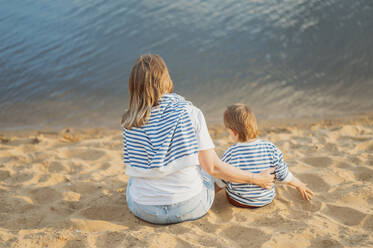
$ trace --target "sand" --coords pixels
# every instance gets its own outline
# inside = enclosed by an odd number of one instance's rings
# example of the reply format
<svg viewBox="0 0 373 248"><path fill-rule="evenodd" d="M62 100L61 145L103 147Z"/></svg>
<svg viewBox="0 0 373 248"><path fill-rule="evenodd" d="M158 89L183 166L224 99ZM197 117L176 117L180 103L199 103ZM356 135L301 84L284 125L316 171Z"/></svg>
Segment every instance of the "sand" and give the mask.
<svg viewBox="0 0 373 248"><path fill-rule="evenodd" d="M310 122L306 121L293 124L271 122L261 123L261 138L270 140L282 150L291 171L308 185L317 194L311 202L304 201L295 189L282 183L277 185L277 197L271 205L257 209L241 209L230 205L222 192L217 195L213 206L206 216L199 220L172 225L161 226L149 224L134 217L128 210L125 199L125 190L128 179L121 158L121 130L99 129L82 130L66 129L57 132L17 130L0 132L0 247L185 247L310 247L314 248L333 247L373 247L373 138L373 118L369 116L347 120ZM220 155L230 144L226 132L220 126L211 126L210 131Z"/></svg>

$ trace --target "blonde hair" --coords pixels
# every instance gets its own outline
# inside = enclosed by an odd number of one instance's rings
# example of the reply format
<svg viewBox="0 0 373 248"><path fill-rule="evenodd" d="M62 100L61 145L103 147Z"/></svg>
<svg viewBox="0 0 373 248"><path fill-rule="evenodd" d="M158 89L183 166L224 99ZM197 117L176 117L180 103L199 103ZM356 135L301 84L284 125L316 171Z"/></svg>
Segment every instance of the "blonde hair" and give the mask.
<svg viewBox="0 0 373 248"><path fill-rule="evenodd" d="M250 108L243 104L238 103L227 107L226 111L224 113L224 123L226 128L229 128L238 133L239 141L244 142L257 137L258 133L258 130L256 118L254 114L250 109Z"/></svg>
<svg viewBox="0 0 373 248"><path fill-rule="evenodd" d="M163 59L158 55L150 54L148 55L141 55L137 60L130 73L128 86L130 98L129 108L124 112L121 123L124 128L129 129L133 127L141 127L146 123L154 106L158 105L158 101L161 96L166 93L171 93L173 90L173 84L166 65Z"/></svg>

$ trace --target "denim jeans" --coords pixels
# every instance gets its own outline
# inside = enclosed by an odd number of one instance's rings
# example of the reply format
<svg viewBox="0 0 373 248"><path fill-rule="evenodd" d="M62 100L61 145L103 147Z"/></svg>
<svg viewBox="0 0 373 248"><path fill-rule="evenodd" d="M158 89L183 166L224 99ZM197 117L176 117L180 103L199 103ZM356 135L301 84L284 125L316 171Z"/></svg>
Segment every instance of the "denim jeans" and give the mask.
<svg viewBox="0 0 373 248"><path fill-rule="evenodd" d="M179 203L168 205L147 205L139 204L133 201L129 193L130 188L132 183L132 178L130 178L128 183L127 188L126 198L129 210L136 216L141 219L148 222L156 224L169 224L182 222L192 220L198 219L204 216L208 211L213 203L215 194L214 189L214 182L213 177L209 175L202 170L203 185L203 189L200 194L197 195L188 200Z"/></svg>

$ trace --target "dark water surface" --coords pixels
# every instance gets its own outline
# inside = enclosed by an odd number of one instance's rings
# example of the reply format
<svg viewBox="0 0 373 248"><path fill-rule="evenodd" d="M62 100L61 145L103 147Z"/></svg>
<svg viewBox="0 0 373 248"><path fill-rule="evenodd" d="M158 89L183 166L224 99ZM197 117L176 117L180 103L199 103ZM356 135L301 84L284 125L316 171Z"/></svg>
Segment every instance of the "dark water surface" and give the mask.
<svg viewBox="0 0 373 248"><path fill-rule="evenodd" d="M271 119L275 118L324 117L369 112L373 112L373 1L369 0L259 0L174 1L169 0L157 1L60 0L48 1L14 0L10 1L0 0L0 129L17 128L33 128L75 126L103 126L118 127L122 112L128 103L127 83L129 72L137 57L143 53L159 53L168 65L177 92L185 96L202 109L209 121L219 120L226 105L235 102L244 102L251 106L259 118Z"/></svg>

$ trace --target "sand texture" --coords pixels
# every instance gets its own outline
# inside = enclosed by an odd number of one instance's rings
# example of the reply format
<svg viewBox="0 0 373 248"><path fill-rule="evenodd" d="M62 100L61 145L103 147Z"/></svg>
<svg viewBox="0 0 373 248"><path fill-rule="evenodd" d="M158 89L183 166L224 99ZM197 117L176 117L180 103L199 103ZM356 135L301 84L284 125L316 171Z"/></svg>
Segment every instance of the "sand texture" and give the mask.
<svg viewBox="0 0 373 248"><path fill-rule="evenodd" d="M96 129L84 130L63 129L59 132L25 131L0 131L0 247L135 247L277 247L281 248L304 247L320 248L359 247L373 247L373 119L368 117L352 121L325 121L313 124L281 125L267 123L262 125L261 137L273 142L283 151L290 170L310 187L317 194L311 202L305 202L294 188L281 184L276 185L278 194L273 203L260 209L242 209L229 205L223 192L217 194L212 210L200 220L173 225L160 226L149 224L138 219L129 212L125 199L125 190L128 179L121 158L122 141L121 130ZM220 155L230 144L224 128L212 126L210 131Z"/></svg>

